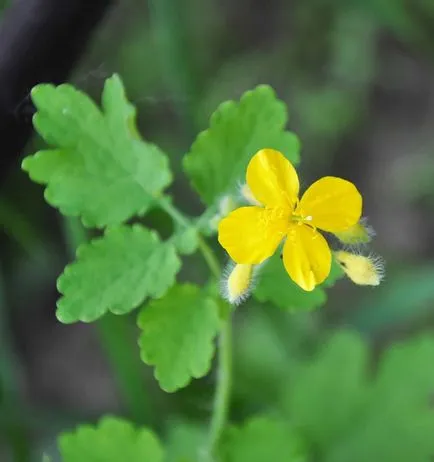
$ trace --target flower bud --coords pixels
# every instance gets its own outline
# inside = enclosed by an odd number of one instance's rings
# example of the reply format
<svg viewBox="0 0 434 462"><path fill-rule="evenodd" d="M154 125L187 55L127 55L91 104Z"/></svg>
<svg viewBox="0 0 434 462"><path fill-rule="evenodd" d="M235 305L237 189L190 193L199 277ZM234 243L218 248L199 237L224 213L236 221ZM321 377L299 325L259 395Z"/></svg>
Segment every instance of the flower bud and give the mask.
<svg viewBox="0 0 434 462"><path fill-rule="evenodd" d="M368 224L366 219L362 218L360 221L351 227L343 231L339 232L335 232L334 235L344 244L351 245L355 245L366 244L370 242L375 233L374 229Z"/></svg>
<svg viewBox="0 0 434 462"><path fill-rule="evenodd" d="M222 282L222 291L223 297L229 301L232 304L238 305L250 295L253 279L253 270L254 266L249 264L231 264L229 268L225 271L225 275Z"/></svg>
<svg viewBox="0 0 434 462"><path fill-rule="evenodd" d="M384 262L381 257L372 255L366 256L343 251L338 251L334 253L336 259L348 277L357 285L368 285L375 286L379 285L384 276L385 271L384 268Z"/></svg>

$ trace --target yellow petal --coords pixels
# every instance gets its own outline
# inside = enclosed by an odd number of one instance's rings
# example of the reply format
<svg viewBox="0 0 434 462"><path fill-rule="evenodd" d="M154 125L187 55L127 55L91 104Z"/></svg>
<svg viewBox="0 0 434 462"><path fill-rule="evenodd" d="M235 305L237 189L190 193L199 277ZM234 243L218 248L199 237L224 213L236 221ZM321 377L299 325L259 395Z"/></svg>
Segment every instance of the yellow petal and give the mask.
<svg viewBox="0 0 434 462"><path fill-rule="evenodd" d="M323 177L311 185L306 191L302 197L295 213L303 217L305 221L313 226L329 232L337 232L345 230L357 223L360 218L362 210L362 196L352 182L336 177Z"/></svg>
<svg viewBox="0 0 434 462"><path fill-rule="evenodd" d="M262 149L253 156L249 163L246 176L247 183L253 195L260 203L269 207L284 207L292 209L297 200L299 191L299 182L297 174L292 164L278 151L271 149Z"/></svg>
<svg viewBox="0 0 434 462"><path fill-rule="evenodd" d="M286 270L293 281L306 291L312 291L316 286L324 281L330 273L332 257L330 249L325 239L320 233L305 225L293 225L289 230L283 251L283 262Z"/></svg>
<svg viewBox="0 0 434 462"><path fill-rule="evenodd" d="M285 235L288 226L289 212L285 212L281 209L265 209L260 207L252 206L250 207L242 207L232 212L219 223L218 236L219 242L235 262L241 264L259 264L272 255L275 251L278 245Z"/></svg>

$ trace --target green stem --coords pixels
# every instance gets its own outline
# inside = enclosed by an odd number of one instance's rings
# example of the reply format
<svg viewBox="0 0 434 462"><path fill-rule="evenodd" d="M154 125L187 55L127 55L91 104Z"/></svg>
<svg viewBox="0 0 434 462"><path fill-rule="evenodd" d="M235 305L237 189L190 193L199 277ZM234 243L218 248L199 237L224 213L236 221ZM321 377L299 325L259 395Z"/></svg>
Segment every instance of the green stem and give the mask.
<svg viewBox="0 0 434 462"><path fill-rule="evenodd" d="M232 318L230 313L225 321L219 336L218 364L216 388L209 434L209 452L212 458L216 456L221 438L226 425L229 413L230 398L232 382Z"/></svg>
<svg viewBox="0 0 434 462"><path fill-rule="evenodd" d="M210 460L216 460L218 448L228 418L232 380L232 317L228 309L229 314L225 320L219 335L218 365L217 374L217 381L214 401L209 433L208 454ZM205 240L199 235L199 249L214 278L218 280L221 276L221 268L219 262L214 253ZM159 205L166 211L179 226L190 226L188 218L184 217L169 201L163 198L159 200Z"/></svg>
<svg viewBox="0 0 434 462"><path fill-rule="evenodd" d="M169 197L163 197L165 196L155 199L156 203L163 210L172 218L175 223L182 227L186 227L192 226L190 219L182 214L172 203Z"/></svg>
<svg viewBox="0 0 434 462"><path fill-rule="evenodd" d="M216 459L219 444L228 419L232 379L232 317L228 309L229 314L225 320L219 335L218 365L217 374L217 381L212 414L210 426L208 448L208 456L211 461ZM221 268L219 262L214 253L203 237L199 235L199 249L214 278L218 280L221 276ZM160 207L180 226L191 226L190 221L175 208L169 200L163 198L159 200Z"/></svg>
<svg viewBox="0 0 434 462"><path fill-rule="evenodd" d="M219 263L215 256L214 252L212 250L200 235L198 238L199 249L212 274L217 280L221 278L221 268Z"/></svg>
<svg viewBox="0 0 434 462"><path fill-rule="evenodd" d="M133 341L133 331L127 316L115 316L111 314L107 314L95 323L100 342L108 360L127 412L138 423L149 423L152 408L151 403L144 389L144 381L141 375L142 365ZM72 218L66 218L64 222L65 235L70 256L74 258L77 247L88 240L86 231L78 219Z"/></svg>
<svg viewBox="0 0 434 462"><path fill-rule="evenodd" d="M208 448L210 460L214 460L217 456L218 448L220 441L228 419L232 381L232 319L231 312L229 309L225 320L219 335L219 339L217 381L210 426ZM221 278L221 270L220 265L214 253L203 238L199 236L199 249L211 272L216 279Z"/></svg>

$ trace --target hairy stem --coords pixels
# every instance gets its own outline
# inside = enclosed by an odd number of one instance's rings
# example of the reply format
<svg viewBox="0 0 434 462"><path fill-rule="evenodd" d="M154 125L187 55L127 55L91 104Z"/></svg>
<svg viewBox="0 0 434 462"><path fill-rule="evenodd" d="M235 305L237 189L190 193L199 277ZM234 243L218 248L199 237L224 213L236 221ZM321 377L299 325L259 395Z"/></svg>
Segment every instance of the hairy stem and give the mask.
<svg viewBox="0 0 434 462"><path fill-rule="evenodd" d="M232 317L229 309L229 312L224 322L219 335L218 350L217 381L210 427L208 448L210 460L214 460L218 451L219 444L228 419L232 381ZM216 279L221 278L221 270L220 265L214 253L203 238L199 237L199 249L211 272Z"/></svg>
<svg viewBox="0 0 434 462"><path fill-rule="evenodd" d="M216 460L218 448L228 417L232 379L232 317L228 309L229 313L224 321L219 337L219 341L217 375L217 381L214 401L209 433L208 454L209 460ZM221 278L221 268L219 262L214 253L202 236L199 236L199 250L208 266L213 277L217 280ZM159 202L160 207L168 213L175 222L180 226L191 226L190 220L175 208L169 200L162 198Z"/></svg>
<svg viewBox="0 0 434 462"><path fill-rule="evenodd" d="M211 457L215 457L217 452L220 441L227 422L229 411L230 399L232 380L232 320L230 314L225 321L219 336L218 364L217 375L217 381L209 434L209 452Z"/></svg>

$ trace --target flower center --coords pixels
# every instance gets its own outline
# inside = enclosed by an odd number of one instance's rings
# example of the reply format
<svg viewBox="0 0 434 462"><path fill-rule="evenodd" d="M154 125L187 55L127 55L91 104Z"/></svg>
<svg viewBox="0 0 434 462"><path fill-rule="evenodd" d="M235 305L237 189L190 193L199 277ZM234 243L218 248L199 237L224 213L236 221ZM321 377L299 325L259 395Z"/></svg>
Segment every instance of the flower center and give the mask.
<svg viewBox="0 0 434 462"><path fill-rule="evenodd" d="M311 215L307 216L305 216L297 214L292 214L290 220L291 218L291 221L296 223L299 224L305 224L309 225L313 218Z"/></svg>

